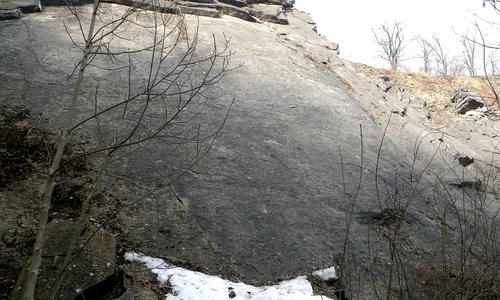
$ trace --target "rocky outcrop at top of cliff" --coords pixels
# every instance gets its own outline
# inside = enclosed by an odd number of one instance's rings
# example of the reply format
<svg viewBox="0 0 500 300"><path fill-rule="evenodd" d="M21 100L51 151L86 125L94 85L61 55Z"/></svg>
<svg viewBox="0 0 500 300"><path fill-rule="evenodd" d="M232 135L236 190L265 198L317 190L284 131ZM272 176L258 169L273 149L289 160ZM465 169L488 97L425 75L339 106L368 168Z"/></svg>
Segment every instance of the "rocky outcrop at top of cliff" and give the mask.
<svg viewBox="0 0 500 300"><path fill-rule="evenodd" d="M221 17L221 15L228 15L248 21L253 22L261 22L263 21L285 25L289 24L285 12L293 7L294 0L197 0L191 1L147 0L103 0L103 2L115 3L130 6L139 7L143 9L152 10L173 14L186 14L217 18ZM53 6L66 5L66 0L12 0L0 3L0 20L5 19L16 19L21 17L23 13L40 12L44 6ZM69 3L76 5L91 3L93 0L74 0Z"/></svg>

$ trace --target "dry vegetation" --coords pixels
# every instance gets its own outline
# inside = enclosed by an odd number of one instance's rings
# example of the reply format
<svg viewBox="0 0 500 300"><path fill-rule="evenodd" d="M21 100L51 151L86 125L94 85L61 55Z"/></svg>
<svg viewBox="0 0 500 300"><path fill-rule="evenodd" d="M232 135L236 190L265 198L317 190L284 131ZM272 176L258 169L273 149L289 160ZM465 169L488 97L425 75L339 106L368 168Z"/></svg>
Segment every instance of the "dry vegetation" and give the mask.
<svg viewBox="0 0 500 300"><path fill-rule="evenodd" d="M421 181L421 175L430 172L427 168L433 159L421 173L413 168L412 179L404 183L404 190L412 192L394 202L399 210L384 209L379 213L370 212L370 217L377 221L371 224L385 230L383 236L387 238L391 263L389 272L380 276L373 270L366 275L372 275L374 299L500 299L500 229L498 220L500 216L498 182L498 159L494 155L481 172L481 181L474 181L472 186L465 185L469 181L461 181L460 185L449 184L441 175L436 174L436 183ZM405 73L375 68L361 64L356 64L357 71L365 76L371 81L380 75L386 75L393 82L412 94L413 98L420 97L426 100L427 108L432 114L432 123L454 126L461 122L474 123L469 119L461 117L450 108L450 99L457 88L464 87L481 95L488 109L493 110L492 119L498 120L500 104L495 102L495 97L484 77L478 76L449 76L421 73ZM411 234L405 216L412 216L409 208L419 196L412 193L424 188L434 194L430 197L425 196L426 203L431 209L431 220L438 220L440 249L433 251L430 259L419 256L405 242ZM340 287L349 297L340 299L359 299L351 276L356 276L346 260L340 264ZM498 93L500 89L500 76L488 77ZM456 193L456 187L464 190L460 193ZM349 257L349 250L347 246L345 257ZM484 185L479 190L477 183ZM475 167L483 168L476 163ZM409 261L416 262L413 266ZM346 214L346 218L353 217Z"/></svg>
<svg viewBox="0 0 500 300"><path fill-rule="evenodd" d="M416 97L421 97L425 99L430 103L434 104L438 108L442 108L447 104L455 89L462 86L468 87L469 91L478 92L483 98L487 106L494 111L499 110L498 105L494 103L494 96L487 84L484 77L478 76L450 76L431 74L427 74L422 72L414 73L396 72L384 69L375 68L370 66L357 63L357 71L368 77L376 76L382 74L386 74L390 79L406 89ZM500 86L500 76L490 77L491 81L498 86Z"/></svg>

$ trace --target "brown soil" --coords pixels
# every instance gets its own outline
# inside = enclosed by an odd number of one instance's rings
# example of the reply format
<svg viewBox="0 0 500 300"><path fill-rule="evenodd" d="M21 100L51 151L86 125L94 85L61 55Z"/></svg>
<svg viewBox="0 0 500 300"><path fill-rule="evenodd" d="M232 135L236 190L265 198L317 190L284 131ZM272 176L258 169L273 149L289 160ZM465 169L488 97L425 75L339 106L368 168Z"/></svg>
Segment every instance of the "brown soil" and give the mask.
<svg viewBox="0 0 500 300"><path fill-rule="evenodd" d="M50 164L51 156L55 151L55 145L56 135L38 130L28 123L29 111L22 107L2 107L0 111L0 172L0 209L4 213L0 225L0 299L9 299L23 266L26 256L30 255L33 246L39 209L38 204L40 200L44 177L48 170ZM54 192L54 199L50 212L50 220L57 219L72 219L76 218L91 182L87 177L80 177L90 171L90 163L83 157L66 162L64 167L60 171L59 179L62 183L57 185ZM75 153L71 149L67 149L68 157Z"/></svg>
<svg viewBox="0 0 500 300"><path fill-rule="evenodd" d="M27 178L37 165L46 165L48 161L49 151L44 142L43 134L39 133L25 121L29 113L27 110L19 107L9 109L4 107L0 116L0 164L2 167L0 170L0 190L8 189L10 190Z"/></svg>

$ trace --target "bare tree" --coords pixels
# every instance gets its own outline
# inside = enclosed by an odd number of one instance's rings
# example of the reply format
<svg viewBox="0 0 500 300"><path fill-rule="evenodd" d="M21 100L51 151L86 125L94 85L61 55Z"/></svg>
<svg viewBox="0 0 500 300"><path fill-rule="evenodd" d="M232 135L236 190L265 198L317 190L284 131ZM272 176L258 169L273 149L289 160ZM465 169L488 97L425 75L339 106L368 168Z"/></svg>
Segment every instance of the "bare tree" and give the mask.
<svg viewBox="0 0 500 300"><path fill-rule="evenodd" d="M207 89L218 83L229 70L229 64L232 53L228 49L229 40L224 37L222 43L213 38L211 49L206 47L199 50L197 27L192 33L187 30L183 18L179 21L160 13L147 13L135 7L128 8L123 15L116 16L110 11L103 12L107 6L99 0L95 0L90 19L81 13L79 8L69 6L70 11L78 21L81 37L69 35L74 44L84 53L75 70L76 76L73 94L65 121L46 181L36 239L26 272L21 299L35 299L35 293L41 262L41 255L45 245L49 212L55 186L59 184L58 175L65 164L80 157L92 156L96 162L95 171L86 175L93 180L81 209L74 235L58 276L53 280L51 295L36 295L36 299L54 299L69 264L80 252L72 252L76 243L79 229L86 218L91 199L95 196L101 183L109 177L110 166L118 164L129 155L154 145L164 145L167 150L183 145L192 145L190 155L179 169L186 170L199 161L210 148L225 122L234 98L219 101L220 97ZM101 87L98 79L92 77L92 68L109 71L109 77L120 76L126 78L123 91L115 95L110 95ZM72 155L66 151L74 138L83 132L93 132L97 145ZM76 109L82 102L80 95L83 90L94 91L93 108L86 110ZM219 118L218 125L209 126L198 120L212 105ZM181 171L152 189L158 191L181 175ZM127 44L126 48L114 44L118 39ZM135 42L130 37L140 39ZM71 29L66 27L68 34Z"/></svg>
<svg viewBox="0 0 500 300"><path fill-rule="evenodd" d="M468 70L468 69L464 63L463 64L462 56L459 55L455 55L449 60L448 65L448 75L457 76L461 75L465 75Z"/></svg>
<svg viewBox="0 0 500 300"><path fill-rule="evenodd" d="M500 50L500 46L492 46L487 42L485 37L477 21L474 24L474 25L478 32L480 38L479 42L481 46L482 54L482 61L483 63L482 68L484 72L484 77L487 84L490 90L494 95L494 101L500 109L500 93L497 89L498 87L492 81L490 75L488 71L487 54L488 49L494 53L499 50ZM494 66L496 68L496 62ZM497 25L499 24L494 24Z"/></svg>
<svg viewBox="0 0 500 300"><path fill-rule="evenodd" d="M440 36L436 34L432 34L432 44L434 56L434 59L436 63L437 72L444 75L448 75L449 73L449 53L445 49L443 46Z"/></svg>
<svg viewBox="0 0 500 300"><path fill-rule="evenodd" d="M392 24L382 23L378 29L378 34L372 27L372 32L377 43L382 49L380 56L383 59L389 62L392 71L396 71L400 64L403 59L404 51L408 44L403 33L402 23L396 20Z"/></svg>
<svg viewBox="0 0 500 300"><path fill-rule="evenodd" d="M417 36L416 40L419 46L420 50L419 54L417 56L423 60L423 66L422 68L425 73L431 73L432 71L431 67L432 59L433 47L430 41L422 36Z"/></svg>
<svg viewBox="0 0 500 300"><path fill-rule="evenodd" d="M477 51L477 45L478 45L475 34L467 32L461 34L460 44L464 47L460 54L460 60L467 70L471 76L476 76L477 74L475 62L477 58L476 59Z"/></svg>
<svg viewBox="0 0 500 300"><path fill-rule="evenodd" d="M489 51L487 55L487 66L489 66L489 72L492 76L496 76L500 75L500 71L499 60L497 56L497 52L495 51Z"/></svg>

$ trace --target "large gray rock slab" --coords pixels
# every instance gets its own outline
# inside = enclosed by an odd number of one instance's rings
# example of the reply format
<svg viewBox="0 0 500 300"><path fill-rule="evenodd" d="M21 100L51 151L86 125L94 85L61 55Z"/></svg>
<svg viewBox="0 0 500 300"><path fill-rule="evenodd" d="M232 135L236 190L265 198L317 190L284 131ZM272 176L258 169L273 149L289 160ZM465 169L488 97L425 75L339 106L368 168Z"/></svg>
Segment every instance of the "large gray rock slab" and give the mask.
<svg viewBox="0 0 500 300"><path fill-rule="evenodd" d="M338 58L338 46L314 32L314 24L306 13L287 12L288 25L253 23L226 16L217 19L185 17L186 26L193 28L199 24L199 45L206 50L214 35L218 41L231 36L232 64L238 67L208 92L214 95L229 94L237 97L222 133L206 157L173 184L175 192L156 194L119 214L118 221L123 225L121 238L127 241L130 248L154 256L159 256L212 273L235 277L247 282L263 284L338 264L341 260L346 238L346 221L353 219L350 230L351 258L360 275L375 270L377 283L383 286L383 274L389 267L390 251L379 221L395 208L411 203L404 225L407 235L403 242L408 256L431 257L440 250L440 245L421 241L440 241L439 224L432 219L423 187L413 194L402 187L405 179L412 184L410 173L422 167L435 179L435 174L444 174L455 180L463 167L453 161L454 149L460 148L460 154L477 157L468 153L472 145L463 145L435 130L418 140L423 128L433 125L413 111L406 115L391 113L395 108L399 111L400 101L384 95L376 86L357 73L353 65ZM1 105L24 105L30 109L34 124L45 129L60 128L72 90L72 80L66 81L81 56L65 33L63 22L70 33L78 33L80 28L66 8L47 8L43 15L33 15L0 27L0 34L11 38L1 41L2 58L0 80L8 89L0 89ZM143 151L138 150L117 168L133 182L144 187L170 173L177 163L186 159L189 149L155 147ZM114 71L112 76L104 68L88 70L88 82L82 88L82 102L77 109L82 114L92 113L94 107L93 95L97 81L107 102L122 94L127 71ZM200 123L214 129L220 124L220 107L227 107L227 98L223 97L213 103L214 110L200 116ZM442 161L428 162L444 143L448 143ZM95 128L90 127L79 133L81 140L96 136ZM124 48L147 41L141 36L118 45ZM367 277L359 282L361 294L374 286ZM119 186L116 192L125 199L133 199L134 194ZM91 6L81 6L82 21L87 23ZM148 67L140 59L134 66L140 73ZM116 5L102 6L116 13L126 9ZM376 226L373 235L367 240L368 226ZM142 81L145 77L137 76L133 80ZM376 264L370 255L376 253Z"/></svg>
<svg viewBox="0 0 500 300"><path fill-rule="evenodd" d="M383 134L359 106L356 100L322 63L310 58L307 53L316 48L322 49L315 54L326 62L337 56L335 50L324 46L329 44L312 30L311 24L298 18L288 31L287 26L252 23L229 17L218 19L200 19L199 41L211 42L213 33L222 38L221 32L232 39L234 65L244 64L229 74L217 89L235 95L236 99L222 136L202 163L175 183L176 191L186 199L189 217L183 224L180 218L175 223L163 213L172 209L161 209L162 201L146 205L135 213L136 228L132 226L124 231L139 229L134 237L139 250L147 250L153 256L167 251L168 233L189 232L195 239L186 239L188 250L174 253L181 259L203 262L192 253L198 251L201 258L214 256L245 280L265 282L332 265L331 253L341 251L342 235L333 233L344 224L344 201L339 149L347 165L344 171L351 182L360 171L360 124L363 128L366 157L363 173L374 172L376 150ZM11 88L0 93L3 103L25 104L34 114L39 114L38 125L47 128L60 128L62 121L60 117L71 94L71 83L66 80L80 56L64 32L63 20L71 30L79 30L65 8L48 8L43 15L26 17L24 21L2 28L2 35L11 36L16 32L17 38L3 44L9 60L3 62L2 80ZM89 78L99 79L110 95L119 84L100 71L89 71ZM389 158L382 163L386 171L381 171L380 176L391 177L391 165L398 164L396 154L388 151ZM82 112L92 109L92 100L85 95L96 87L84 86L84 101L78 109ZM377 206L372 197L373 190L360 193L366 209ZM146 155L161 158L164 149L153 149ZM129 167L134 174L141 161L130 159ZM82 6L82 19L86 19L91 6ZM188 18L188 25L194 26L197 20ZM301 46L309 38L314 44ZM182 157L182 149L171 154ZM207 116L206 123L212 123L212 116Z"/></svg>
<svg viewBox="0 0 500 300"><path fill-rule="evenodd" d="M216 264L225 266L226 272L246 281L263 283L306 273L312 270L333 265L343 249L346 205L355 205L355 210L380 210L373 183L382 131L360 104L358 97L348 82L330 70L346 70L348 80L357 80L355 73L345 69L337 56L335 46L314 32L309 18L301 19L304 14L298 13L289 26L252 23L229 17L218 19L200 18L199 43L211 42L214 32L218 38L231 37L234 65L243 65L229 74L213 92L223 91L235 95L236 99L222 134L205 159L173 184L183 200L185 218L172 216L172 202L151 198L132 211L133 217L122 215L125 239L134 241L134 250L143 251L150 255L169 256L200 265L207 263L208 272L219 273ZM65 8L48 8L43 15L29 16L24 21L1 27L2 35L17 37L3 42L3 50L10 59L2 62L1 80L10 88L0 92L3 104L25 104L36 116L37 125L46 128L60 128L64 111L71 94L71 82L65 81L79 59L79 53L65 34L64 22L71 32L78 32L78 26ZM388 140L383 148L384 155L378 165L378 179L393 183L397 170L407 167L396 146ZM130 158L124 169L140 178L149 178L153 172L140 170L144 156L166 161L165 149L157 148ZM120 94L118 76L110 76L100 69L88 72L89 81L98 80L106 95ZM364 237L358 234L367 230L360 224L353 226L353 243L360 258L359 264L369 259ZM82 114L93 110L92 92L96 86L89 84L83 87L83 101L78 109ZM169 151L169 162L182 159L184 151ZM90 6L82 6L82 21L87 22ZM163 164L154 165L157 175L167 171ZM182 244L171 244L178 232L183 239ZM203 122L215 125L213 116L207 115ZM199 20L187 18L188 26L195 26ZM382 249L386 244L374 237L374 242ZM364 176L357 192L360 171ZM115 13L121 7L113 6ZM90 136L92 132L80 133Z"/></svg>

